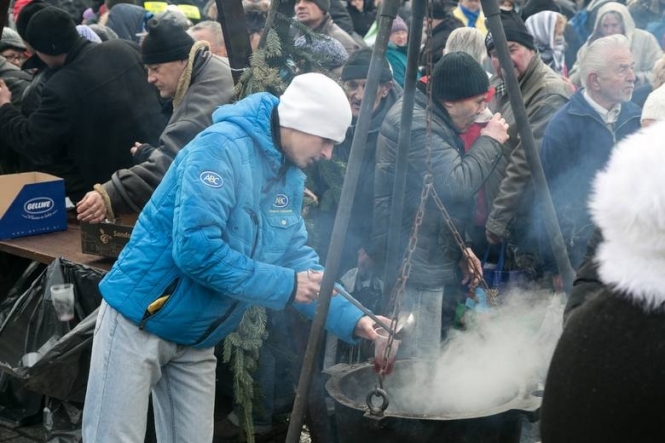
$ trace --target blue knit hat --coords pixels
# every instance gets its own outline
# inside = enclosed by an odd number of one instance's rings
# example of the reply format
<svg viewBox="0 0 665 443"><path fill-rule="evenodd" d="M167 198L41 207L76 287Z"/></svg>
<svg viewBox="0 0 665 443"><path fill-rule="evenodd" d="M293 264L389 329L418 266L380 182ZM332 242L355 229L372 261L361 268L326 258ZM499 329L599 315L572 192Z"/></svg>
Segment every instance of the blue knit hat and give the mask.
<svg viewBox="0 0 665 443"><path fill-rule="evenodd" d="M295 39L294 46L300 48L308 48L310 52L321 57L321 65L327 69L334 69L344 65L348 58L348 54L345 48L339 41L328 36L320 35L308 42L307 38L304 35Z"/></svg>

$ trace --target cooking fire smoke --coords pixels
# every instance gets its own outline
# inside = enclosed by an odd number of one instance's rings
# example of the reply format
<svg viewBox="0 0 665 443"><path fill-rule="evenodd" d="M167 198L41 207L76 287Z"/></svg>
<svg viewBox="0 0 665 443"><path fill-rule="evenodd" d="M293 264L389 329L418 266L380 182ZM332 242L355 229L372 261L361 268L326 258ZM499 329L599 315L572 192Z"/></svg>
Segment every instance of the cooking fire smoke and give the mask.
<svg viewBox="0 0 665 443"><path fill-rule="evenodd" d="M503 404L514 398L520 389L531 391L539 382L543 382L555 346L560 335L563 303L557 295L553 298L546 293L512 293L504 295L500 308L491 308L486 312L472 313L467 318L468 328L464 331L451 331L449 337L443 345L441 355L434 365L420 365L415 373L398 379L408 381L408 386L400 386L392 410L398 410L425 413L472 413Z"/></svg>

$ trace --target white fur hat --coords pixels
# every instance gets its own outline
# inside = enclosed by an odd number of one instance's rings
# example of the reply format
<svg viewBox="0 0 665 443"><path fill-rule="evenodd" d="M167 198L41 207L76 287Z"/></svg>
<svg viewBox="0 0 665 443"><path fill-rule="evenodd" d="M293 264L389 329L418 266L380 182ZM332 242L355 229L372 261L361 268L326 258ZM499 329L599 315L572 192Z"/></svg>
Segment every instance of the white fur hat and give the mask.
<svg viewBox="0 0 665 443"><path fill-rule="evenodd" d="M297 130L309 134L332 140L336 143L340 143L345 139L347 130L351 123L352 118L351 109L346 95L341 87L334 81L321 73L307 73L295 77L282 95L278 107L280 126Z"/></svg>
<svg viewBox="0 0 665 443"><path fill-rule="evenodd" d="M597 174L594 183L593 192L589 204L594 223L600 227L606 240L626 242L634 247L639 247L661 249L665 254L665 171L662 163L665 158L665 122L658 122L624 139L614 148L606 168Z"/></svg>
<svg viewBox="0 0 665 443"><path fill-rule="evenodd" d="M665 120L665 87L660 87L650 93L643 107L641 120L653 119L654 120Z"/></svg>
<svg viewBox="0 0 665 443"><path fill-rule="evenodd" d="M597 174L589 204L594 223L602 230L603 241L596 254L601 280L653 303L653 294L661 294L659 300L665 301L665 281L662 276L665 265L665 174L663 164L665 156L665 121L660 121L622 140L614 149L606 168Z"/></svg>

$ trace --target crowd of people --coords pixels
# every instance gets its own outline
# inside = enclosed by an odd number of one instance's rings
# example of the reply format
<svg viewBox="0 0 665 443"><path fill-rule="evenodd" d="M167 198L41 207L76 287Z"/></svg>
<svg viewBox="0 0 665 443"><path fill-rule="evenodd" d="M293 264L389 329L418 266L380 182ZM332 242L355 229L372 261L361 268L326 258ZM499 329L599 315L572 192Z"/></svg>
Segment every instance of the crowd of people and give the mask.
<svg viewBox="0 0 665 443"><path fill-rule="evenodd" d="M383 298L384 275L393 201L404 201L398 241L400 257L410 244L410 271L401 307L416 314L413 337L399 356L435 360L444 333L453 322L454 308L478 283L485 260L503 262L522 288L564 290L543 223L540 207L492 36L478 0L432 0L425 20L407 159L406 195L394 195L410 27L412 2L403 1L391 28L365 142L360 157L351 152L378 30L380 0L284 0L278 12L293 19L289 36L294 46L310 53L324 72L297 65L281 97L264 92L238 98L215 0L174 4L120 0L80 4L71 0L15 0L0 40L0 174L39 170L62 178L80 222L99 223L121 214L140 213L130 241L99 288L104 298L97 321L83 423L84 441L143 441L151 392L159 441L206 441L238 438L243 426L238 407L220 422L213 422L217 345L236 328L255 305L267 308L268 334L284 327L283 309L313 317L335 216L339 206L345 170L352 158L360 158L360 174L337 278L378 314L390 315ZM665 8L657 1L504 0L500 14L513 67L572 267L580 271L564 315L569 319L586 309L605 283L620 281L599 273L594 257L608 228L599 203L588 209L595 176L607 166L616 145L647 126L657 131L665 115ZM328 320L329 331L350 344L377 337L371 320L340 297L334 297ZM261 383L263 415L254 412L254 432L270 432L275 407L280 361L274 350L262 348L255 379ZM246 30L252 51L258 51L270 4L268 0L244 0ZM440 199L452 219L453 231L433 199L422 199L424 186ZM559 433L544 426L543 442L573 442ZM330 339L326 362L344 360ZM550 403L550 421L558 410Z"/></svg>

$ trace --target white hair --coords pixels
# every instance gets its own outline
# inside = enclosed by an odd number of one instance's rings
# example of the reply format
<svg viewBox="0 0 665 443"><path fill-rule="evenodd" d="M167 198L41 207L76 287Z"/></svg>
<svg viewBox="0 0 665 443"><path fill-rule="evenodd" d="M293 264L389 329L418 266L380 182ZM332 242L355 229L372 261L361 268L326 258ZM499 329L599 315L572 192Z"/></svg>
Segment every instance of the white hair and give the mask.
<svg viewBox="0 0 665 443"><path fill-rule="evenodd" d="M193 26L189 30L190 34L195 31L208 30L211 34L214 40L210 44L215 47L225 47L224 39L221 24L215 21L208 20L200 22Z"/></svg>
<svg viewBox="0 0 665 443"><path fill-rule="evenodd" d="M453 30L450 34L446 43L444 54L454 52L464 52L470 55L481 65L487 56L487 51L484 43L485 39L484 35L478 29L469 27L462 27Z"/></svg>
<svg viewBox="0 0 665 443"><path fill-rule="evenodd" d="M610 52L623 48L630 51L630 46L629 41L626 36L619 34L609 36L600 38L592 42L588 47L580 62L581 83L583 87L587 86L588 76L593 73L597 73L605 71L609 66L611 58L609 56Z"/></svg>

